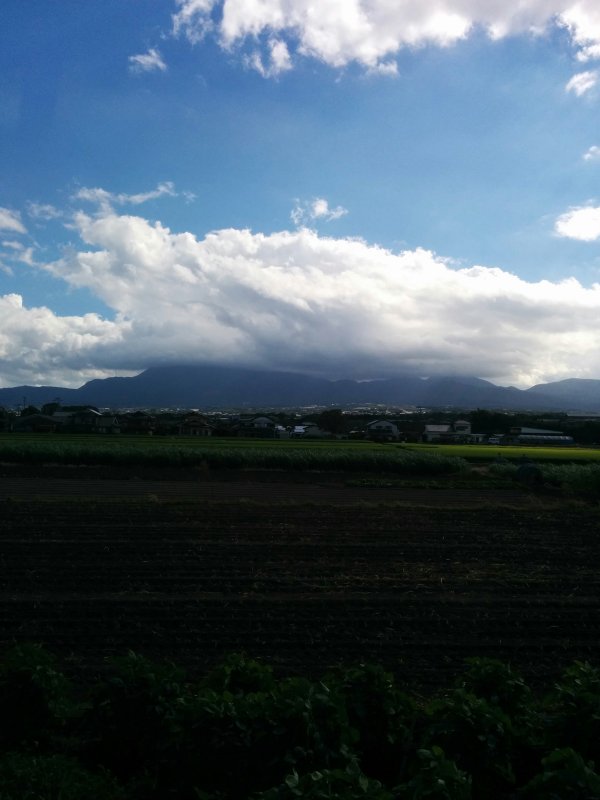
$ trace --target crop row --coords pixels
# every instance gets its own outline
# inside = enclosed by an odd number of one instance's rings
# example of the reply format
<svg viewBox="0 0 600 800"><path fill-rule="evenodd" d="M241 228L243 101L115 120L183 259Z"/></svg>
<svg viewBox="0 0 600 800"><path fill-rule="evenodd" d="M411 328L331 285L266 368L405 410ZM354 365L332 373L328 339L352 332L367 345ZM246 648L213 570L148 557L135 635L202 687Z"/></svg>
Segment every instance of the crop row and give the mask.
<svg viewBox="0 0 600 800"><path fill-rule="evenodd" d="M81 443L4 439L0 444L0 461L12 463L34 463L126 465L141 465L159 467L205 467L219 469L241 469L326 470L360 472L387 472L406 475L418 474L435 475L460 472L468 469L467 462L461 458L433 453L414 452L397 448L368 449L339 447L302 448L258 447L250 448L202 446L192 448L175 445L99 445L95 442Z"/></svg>

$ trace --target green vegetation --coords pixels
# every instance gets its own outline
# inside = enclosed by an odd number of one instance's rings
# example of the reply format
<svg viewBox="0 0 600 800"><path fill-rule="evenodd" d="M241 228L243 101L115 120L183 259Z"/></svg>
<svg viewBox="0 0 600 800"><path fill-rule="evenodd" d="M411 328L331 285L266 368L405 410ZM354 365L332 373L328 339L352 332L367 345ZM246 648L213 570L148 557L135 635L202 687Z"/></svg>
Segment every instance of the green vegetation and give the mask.
<svg viewBox="0 0 600 800"><path fill-rule="evenodd" d="M150 438L64 437L5 436L0 438L0 461L18 463L98 464L185 467L204 466L217 469L241 469L326 470L357 472L387 472L399 474L435 475L460 472L468 468L464 459L442 454L413 452L402 448L342 443L338 446L331 443L316 445L312 443L299 446L295 443L250 440L201 442L178 439L159 441Z"/></svg>
<svg viewBox="0 0 600 800"><path fill-rule="evenodd" d="M517 460L525 457L542 461L577 462L600 462L600 449L577 447L551 447L475 444L462 445L446 444L406 444L404 448L416 452L425 452L450 455L467 459L471 461L492 461L498 458L513 460Z"/></svg>
<svg viewBox="0 0 600 800"><path fill-rule="evenodd" d="M542 491L554 491L559 490L565 497L576 497L597 500L600 496L600 464L563 464L547 463L535 464L531 462L521 463L512 463L506 460L502 460L489 466L489 474L498 478L519 481L530 488Z"/></svg>
<svg viewBox="0 0 600 800"><path fill-rule="evenodd" d="M114 661L109 672L89 685L72 688L50 656L38 646L20 646L6 654L0 666L1 711L0 796L3 800L161 800L168 797L177 800L276 800L296 797L383 800L453 800L521 798L528 800L599 797L600 779L594 768L600 757L600 671L586 663L574 663L547 694L534 692L513 668L491 659L470 659L466 670L451 687L428 699L412 696L394 683L394 676L377 666L363 664L331 671L315 682L301 677L277 678L269 667L241 655L233 655L202 678L190 682L173 664L157 665L133 653ZM21 706L30 710L23 718Z"/></svg>

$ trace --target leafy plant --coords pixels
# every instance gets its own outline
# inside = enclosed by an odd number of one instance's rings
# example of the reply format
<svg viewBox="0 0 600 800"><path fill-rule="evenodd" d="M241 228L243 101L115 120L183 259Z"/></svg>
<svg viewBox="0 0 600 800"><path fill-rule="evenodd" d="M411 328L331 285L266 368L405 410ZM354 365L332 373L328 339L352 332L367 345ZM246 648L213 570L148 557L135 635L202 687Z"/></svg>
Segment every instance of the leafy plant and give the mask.
<svg viewBox="0 0 600 800"><path fill-rule="evenodd" d="M346 769L322 770L300 775L294 771L287 777L282 785L254 795L252 800L294 800L299 797L309 800L330 800L334 798L338 800L392 800L393 795L378 782L367 777L352 763Z"/></svg>
<svg viewBox="0 0 600 800"><path fill-rule="evenodd" d="M126 800L123 788L118 785L114 778L104 771L93 773L85 769L76 760L60 755L43 756L8 753L0 758L0 800L84 800Z"/></svg>
<svg viewBox="0 0 600 800"><path fill-rule="evenodd" d="M549 726L549 735L556 747L572 747L584 757L598 760L600 756L600 670L586 662L576 662L566 670L560 680L556 683L553 691L547 699L547 707L550 713Z"/></svg>
<svg viewBox="0 0 600 800"><path fill-rule="evenodd" d="M596 800L600 795L600 776L594 771L592 762L586 764L582 756L571 748L556 749L542 760L543 771L518 792L519 800Z"/></svg>
<svg viewBox="0 0 600 800"><path fill-rule="evenodd" d="M246 656L248 655L234 653L226 657L221 663L211 670L202 682L202 686L207 687L217 692L229 692L234 695L244 694L254 692L264 692L273 690L276 684L272 668Z"/></svg>
<svg viewBox="0 0 600 800"><path fill-rule="evenodd" d="M446 758L442 749L435 745L428 749L422 749L418 751L418 762L415 768L413 777L408 782L396 788L394 793L399 800L470 800L472 793L472 781L470 776L458 768L455 762Z"/></svg>
<svg viewBox="0 0 600 800"><path fill-rule="evenodd" d="M494 705L498 706L506 713L513 717L522 715L529 710L532 700L532 692L521 676L509 665L495 659L487 658L467 658L466 663L468 668L458 681L459 687L464 689Z"/></svg>
<svg viewBox="0 0 600 800"><path fill-rule="evenodd" d="M402 779L402 772L413 743L413 729L417 712L414 702L396 687L393 675L377 665L362 664L355 667L341 669L331 675L330 682L341 695L344 701L350 727L357 734L353 747L358 756L361 767L365 773L390 785Z"/></svg>
<svg viewBox="0 0 600 800"><path fill-rule="evenodd" d="M5 653L0 664L0 746L5 750L21 746L34 749L47 745L52 736L59 733L73 710L74 706L71 700L68 682L58 668L54 657L38 645L22 644L11 649Z"/></svg>
<svg viewBox="0 0 600 800"><path fill-rule="evenodd" d="M159 769L173 743L176 729L175 718L178 705L184 702L183 673L172 665L157 665L130 651L127 656L114 661L115 672L94 688L89 709L83 721L82 732L86 739L86 757L108 768L120 778L126 780L143 772L145 768Z"/></svg>
<svg viewBox="0 0 600 800"><path fill-rule="evenodd" d="M512 762L513 730L510 718L500 707L459 687L445 697L431 702L427 709L430 722L425 732L424 740L431 746L438 745L463 769L473 777L474 792L478 796L492 797L502 790L506 790L514 784L515 778Z"/></svg>

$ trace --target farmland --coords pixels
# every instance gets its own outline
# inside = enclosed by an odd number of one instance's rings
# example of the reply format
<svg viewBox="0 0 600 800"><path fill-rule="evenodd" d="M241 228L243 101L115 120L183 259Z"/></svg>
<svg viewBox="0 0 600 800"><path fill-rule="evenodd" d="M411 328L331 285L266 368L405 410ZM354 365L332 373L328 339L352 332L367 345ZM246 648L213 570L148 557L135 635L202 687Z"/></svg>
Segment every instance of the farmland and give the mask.
<svg viewBox="0 0 600 800"><path fill-rule="evenodd" d="M600 779L581 759L596 758L598 673L581 662L600 663L600 616L598 464L545 464L539 488L516 482L519 466L506 461L485 466L390 446L341 447L339 453L356 453L356 461L330 458L330 447L238 447L238 459L189 443L188 459L132 448L111 444L112 459L94 441L46 462L49 450L22 451L23 459L0 465L0 649L25 645L0 662L0 736L8 749L0 759L0 783L9 800L20 800L25 785L38 796L146 800L203 796L210 800L287 797L413 797L423 782L453 781L455 798L513 798L512 788L548 778L559 763L563 782L600 786ZM68 690L46 655L26 643L40 644L55 655L75 688ZM465 658L498 658L506 667L483 660L470 669L475 695L464 689ZM577 486L588 480L588 500L572 500L565 475ZM39 788L67 783L80 787L65 795ZM537 703L513 670L521 672L543 702ZM305 456L292 462L275 458L290 451ZM572 710L578 691L588 704ZM506 708L496 705L499 690Z"/></svg>
<svg viewBox="0 0 600 800"><path fill-rule="evenodd" d="M100 497L103 481L63 480L61 495L43 493L44 479L21 480L2 501L0 585L3 642L37 641L70 658L74 669L101 669L105 657L133 649L153 657L172 659L193 670L203 670L231 651L243 650L269 661L284 672L316 674L329 665L367 660L382 663L403 679L422 686L434 685L459 669L465 656L490 655L520 665L530 677L546 678L574 659L596 659L600 656L600 601L596 566L600 553L597 508L545 503L514 489L487 494L424 491L420 494L364 492L352 487L308 485L297 496L277 485L231 482L199 483L194 496L187 481L161 495L161 482L112 481L113 490Z"/></svg>
<svg viewBox="0 0 600 800"><path fill-rule="evenodd" d="M534 459L541 463L600 465L600 449L575 447L541 447L473 445L383 444L369 441L339 440L274 440L268 439L125 436L0 434L0 462L38 464L96 464L189 467L203 465L213 468L257 468L297 470L340 470L352 472L385 472L404 474L432 475L464 471L468 462L484 464L501 460Z"/></svg>

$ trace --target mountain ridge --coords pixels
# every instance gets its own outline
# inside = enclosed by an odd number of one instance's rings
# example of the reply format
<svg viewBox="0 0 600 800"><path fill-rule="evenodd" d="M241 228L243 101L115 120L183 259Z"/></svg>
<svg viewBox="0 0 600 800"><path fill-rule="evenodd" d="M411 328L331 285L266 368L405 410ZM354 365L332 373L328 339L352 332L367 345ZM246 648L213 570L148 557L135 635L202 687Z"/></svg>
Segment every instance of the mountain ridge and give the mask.
<svg viewBox="0 0 600 800"><path fill-rule="evenodd" d="M223 408L296 407L311 405L340 405L381 404L433 407L480 408L543 411L577 411L590 413L600 411L600 380L586 379L569 379L535 386L524 390L513 387L501 387L478 377L450 375L424 378L407 373L385 379L361 381L347 379L333 380L297 373L211 365L152 366L132 378L114 377L92 380L75 389L52 386L20 386L0 389L0 405L17 408L25 403L38 406L59 400L63 405L93 405L112 408L135 407Z"/></svg>

